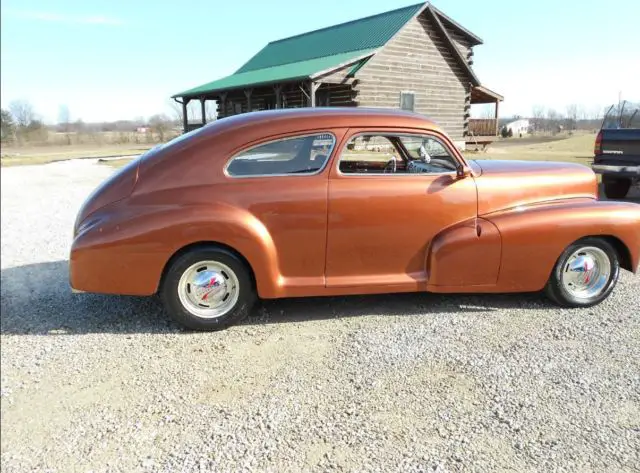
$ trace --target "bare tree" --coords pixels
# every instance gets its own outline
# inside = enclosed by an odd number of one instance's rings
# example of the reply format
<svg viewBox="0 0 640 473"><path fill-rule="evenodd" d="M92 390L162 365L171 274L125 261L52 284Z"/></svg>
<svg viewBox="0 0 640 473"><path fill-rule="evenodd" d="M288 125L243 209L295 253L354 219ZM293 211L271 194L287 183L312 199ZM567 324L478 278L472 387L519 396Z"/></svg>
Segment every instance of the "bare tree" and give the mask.
<svg viewBox="0 0 640 473"><path fill-rule="evenodd" d="M153 132L157 134L160 142L164 142L166 137L166 133L170 130L171 126L170 122L171 122L170 118L163 114L156 114L149 118L149 124Z"/></svg>
<svg viewBox="0 0 640 473"><path fill-rule="evenodd" d="M600 120L603 118L604 114L604 108L602 105L598 104L591 107L590 106L589 113L589 118L593 120Z"/></svg>
<svg viewBox="0 0 640 473"><path fill-rule="evenodd" d="M69 108L66 104L59 105L58 118L58 124L61 130L65 133L69 131L70 117L70 113Z"/></svg>
<svg viewBox="0 0 640 473"><path fill-rule="evenodd" d="M192 123L200 120L200 102L197 100L191 100L188 104L187 109L188 122ZM171 110L171 116L173 120L181 125L183 122L183 113L182 104L175 101L176 100L170 99L168 105Z"/></svg>
<svg viewBox="0 0 640 473"><path fill-rule="evenodd" d="M205 114L207 122L215 121L217 118L217 101L216 101L209 100L205 102Z"/></svg>
<svg viewBox="0 0 640 473"><path fill-rule="evenodd" d="M532 115L534 130L537 131L543 129L543 121L545 113L545 108L541 105L534 105L532 111Z"/></svg>
<svg viewBox="0 0 640 473"><path fill-rule="evenodd" d="M9 109L11 113L15 120L16 124L18 128L26 129L31 123L35 118L35 113L33 107L29 101L23 100L15 100L9 104Z"/></svg>
<svg viewBox="0 0 640 473"><path fill-rule="evenodd" d="M561 131L562 127L560 121L562 117L560 113L558 113L554 108L549 108L546 113L547 117L547 123L550 130L554 133Z"/></svg>
<svg viewBox="0 0 640 473"><path fill-rule="evenodd" d="M168 102L168 107L170 108L171 112L171 117L173 121L177 123L182 124L182 105L172 99L171 98Z"/></svg>
<svg viewBox="0 0 640 473"><path fill-rule="evenodd" d="M493 106L489 104L484 104L486 105L482 105L481 111L479 113L480 118L487 119L493 119L495 115L494 106Z"/></svg>
<svg viewBox="0 0 640 473"><path fill-rule="evenodd" d="M578 108L577 104L569 104L566 108L566 119L565 121L567 130L575 130L577 121L578 113Z"/></svg>
<svg viewBox="0 0 640 473"><path fill-rule="evenodd" d="M588 114L586 108L583 104L578 104L577 107L577 116L579 120L588 120Z"/></svg>

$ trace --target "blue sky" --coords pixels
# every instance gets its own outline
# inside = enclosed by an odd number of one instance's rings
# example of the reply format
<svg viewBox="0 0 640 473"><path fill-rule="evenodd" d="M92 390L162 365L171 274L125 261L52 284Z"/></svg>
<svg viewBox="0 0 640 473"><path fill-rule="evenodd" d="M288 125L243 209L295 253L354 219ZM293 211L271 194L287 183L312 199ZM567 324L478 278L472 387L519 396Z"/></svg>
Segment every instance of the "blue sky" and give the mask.
<svg viewBox="0 0 640 473"><path fill-rule="evenodd" d="M147 0L3 0L1 10L1 101L4 108L13 99L28 99L47 122L56 122L60 104L68 105L72 119L91 121L125 119L169 112L169 97L174 93L230 74L269 41L415 3L411 0L324 0L316 3L294 0L245 1L195 0L191 1ZM581 103L589 110L617 100L619 91L627 99L640 100L640 37L637 29L640 16L640 0L611 0L604 2L569 0L487 0L481 1L433 0L434 5L482 38L485 44L476 47L474 68L483 84L505 96L500 115L529 114L533 105L539 104L562 111L570 103Z"/></svg>

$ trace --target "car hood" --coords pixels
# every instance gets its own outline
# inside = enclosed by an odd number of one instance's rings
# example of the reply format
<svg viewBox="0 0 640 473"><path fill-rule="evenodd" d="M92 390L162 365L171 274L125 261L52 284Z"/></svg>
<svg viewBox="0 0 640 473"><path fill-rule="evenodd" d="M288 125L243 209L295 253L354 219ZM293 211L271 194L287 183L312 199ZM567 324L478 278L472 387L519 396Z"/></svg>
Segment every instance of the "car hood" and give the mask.
<svg viewBox="0 0 640 473"><path fill-rule="evenodd" d="M478 189L478 214L482 215L518 206L569 198L597 198L597 183L596 176L590 168L580 164L538 161L486 160L474 160L482 171L475 177Z"/></svg>

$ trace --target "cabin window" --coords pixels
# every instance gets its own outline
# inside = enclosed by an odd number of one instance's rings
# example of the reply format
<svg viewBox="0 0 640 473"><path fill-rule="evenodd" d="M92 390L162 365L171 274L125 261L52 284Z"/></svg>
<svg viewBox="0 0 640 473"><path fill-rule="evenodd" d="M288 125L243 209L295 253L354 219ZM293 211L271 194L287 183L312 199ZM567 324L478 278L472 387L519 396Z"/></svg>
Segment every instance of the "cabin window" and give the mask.
<svg viewBox="0 0 640 473"><path fill-rule="evenodd" d="M330 133L319 133L317 134L285 138L264 143L242 151L230 160L226 167L226 172L229 176L238 177L279 176L288 175L307 175L319 173L325 166L333 150L335 143L335 136Z"/></svg>
<svg viewBox="0 0 640 473"><path fill-rule="evenodd" d="M455 172L458 162L451 150L438 137L420 134L400 134L396 135L382 134L362 134L354 137L348 142L340 156L339 171L343 174L373 175L406 174L439 174Z"/></svg>
<svg viewBox="0 0 640 473"><path fill-rule="evenodd" d="M400 108L403 110L414 111L415 98L415 94L412 92L401 92L400 97Z"/></svg>

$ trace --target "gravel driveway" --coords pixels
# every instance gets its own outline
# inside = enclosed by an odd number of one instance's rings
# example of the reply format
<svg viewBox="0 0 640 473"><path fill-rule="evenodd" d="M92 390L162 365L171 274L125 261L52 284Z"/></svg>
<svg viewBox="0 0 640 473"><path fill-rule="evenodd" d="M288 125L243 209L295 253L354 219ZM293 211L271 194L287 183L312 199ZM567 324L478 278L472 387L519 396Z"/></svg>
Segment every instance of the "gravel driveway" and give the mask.
<svg viewBox="0 0 640 473"><path fill-rule="evenodd" d="M1 462L2 472L203 471L229 472L366 471L403 472L432 471L640 471L640 278L625 273L613 297L595 309L565 310L552 306L540 295L478 296L399 295L270 301L262 304L245 324L219 333L187 333L168 321L156 299L70 294L67 279L67 258L74 215L85 196L113 170L86 160L2 170Z"/></svg>

